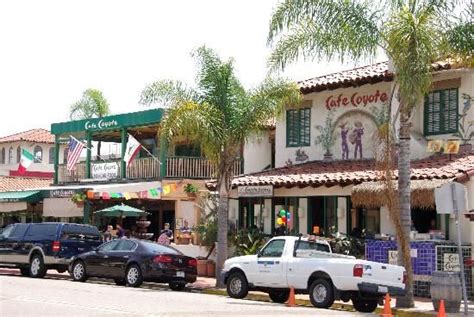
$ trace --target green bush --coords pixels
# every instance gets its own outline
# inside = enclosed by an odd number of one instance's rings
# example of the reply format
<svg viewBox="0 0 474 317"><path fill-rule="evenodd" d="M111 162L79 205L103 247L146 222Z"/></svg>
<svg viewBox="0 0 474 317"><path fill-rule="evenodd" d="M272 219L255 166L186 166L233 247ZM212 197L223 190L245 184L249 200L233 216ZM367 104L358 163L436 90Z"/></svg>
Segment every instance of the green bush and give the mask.
<svg viewBox="0 0 474 317"><path fill-rule="evenodd" d="M261 231L257 229L248 229L243 230L239 230L231 237L232 245L235 246L235 254L233 254L237 256L246 255L252 255L256 254L261 247L266 243L265 235Z"/></svg>

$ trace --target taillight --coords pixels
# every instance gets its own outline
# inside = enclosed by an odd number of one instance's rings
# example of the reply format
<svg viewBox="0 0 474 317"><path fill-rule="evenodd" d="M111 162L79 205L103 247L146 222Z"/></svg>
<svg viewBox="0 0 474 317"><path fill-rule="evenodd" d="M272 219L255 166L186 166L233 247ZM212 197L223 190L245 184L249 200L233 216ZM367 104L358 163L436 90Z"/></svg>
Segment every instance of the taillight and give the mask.
<svg viewBox="0 0 474 317"><path fill-rule="evenodd" d="M195 259L191 259L189 260L188 261L188 266L195 267L197 267L197 260Z"/></svg>
<svg viewBox="0 0 474 317"><path fill-rule="evenodd" d="M168 255L158 255L153 258L153 262L157 264L162 263L171 263L172 261L172 257Z"/></svg>
<svg viewBox="0 0 474 317"><path fill-rule="evenodd" d="M60 251L60 247L61 247L60 241L54 241L52 245L52 251L54 252L58 252Z"/></svg>
<svg viewBox="0 0 474 317"><path fill-rule="evenodd" d="M407 282L407 276L408 278L407 273L405 270L403 273L403 284L406 284Z"/></svg>
<svg viewBox="0 0 474 317"><path fill-rule="evenodd" d="M363 273L363 265L361 264L355 264L353 268L353 276L356 277L362 277Z"/></svg>

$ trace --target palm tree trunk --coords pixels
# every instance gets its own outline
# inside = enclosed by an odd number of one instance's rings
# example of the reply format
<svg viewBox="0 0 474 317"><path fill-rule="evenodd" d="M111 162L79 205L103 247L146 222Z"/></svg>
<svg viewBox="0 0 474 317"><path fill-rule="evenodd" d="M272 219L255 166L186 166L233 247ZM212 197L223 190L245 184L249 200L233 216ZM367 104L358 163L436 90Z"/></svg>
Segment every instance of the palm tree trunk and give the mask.
<svg viewBox="0 0 474 317"><path fill-rule="evenodd" d="M228 256L228 221L229 199L229 177L228 171L224 171L224 172L220 174L218 182L219 197L217 215L218 226L217 241L216 268L216 287L221 288L225 287L221 274L224 264L224 263Z"/></svg>
<svg viewBox="0 0 474 317"><path fill-rule="evenodd" d="M413 274L410 251L411 210L410 201L410 140L410 132L411 128L410 117L411 112L407 106L402 104L400 115L400 125L399 138L400 146L398 158L398 189L399 209L401 221L401 231L398 235L398 264L404 266L408 275L406 287L406 295L402 297L397 298L396 306L403 308L414 307L413 290Z"/></svg>

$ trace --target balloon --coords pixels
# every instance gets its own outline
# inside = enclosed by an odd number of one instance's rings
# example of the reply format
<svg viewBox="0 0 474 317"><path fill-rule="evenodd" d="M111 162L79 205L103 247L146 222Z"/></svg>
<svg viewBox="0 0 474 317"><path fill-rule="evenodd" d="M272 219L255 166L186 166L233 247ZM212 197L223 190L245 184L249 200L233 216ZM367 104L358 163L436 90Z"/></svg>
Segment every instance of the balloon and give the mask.
<svg viewBox="0 0 474 317"><path fill-rule="evenodd" d="M282 224L284 223L282 219L280 218L277 219L277 224L281 225Z"/></svg>
<svg viewBox="0 0 474 317"><path fill-rule="evenodd" d="M286 215L286 211L284 210L280 210L280 212L279 212L281 216L282 216Z"/></svg>
<svg viewBox="0 0 474 317"><path fill-rule="evenodd" d="M290 215L291 217L290 213L288 213L286 218L287 218L289 222L290 219Z"/></svg>

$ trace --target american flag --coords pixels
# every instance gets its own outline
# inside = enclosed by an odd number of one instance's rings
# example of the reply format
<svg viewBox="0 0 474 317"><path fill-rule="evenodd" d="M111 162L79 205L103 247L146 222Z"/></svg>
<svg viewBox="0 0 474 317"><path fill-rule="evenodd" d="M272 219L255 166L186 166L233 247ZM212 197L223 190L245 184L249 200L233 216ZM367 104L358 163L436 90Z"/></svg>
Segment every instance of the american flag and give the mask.
<svg viewBox="0 0 474 317"><path fill-rule="evenodd" d="M70 136L68 147L67 166L67 170L70 171L72 170L78 161L80 157L82 151L84 147L84 144L72 136Z"/></svg>

